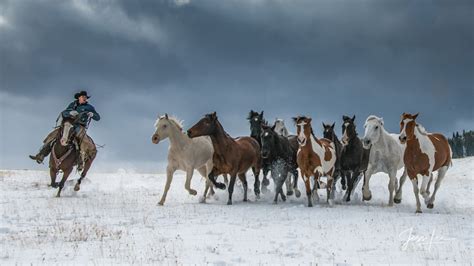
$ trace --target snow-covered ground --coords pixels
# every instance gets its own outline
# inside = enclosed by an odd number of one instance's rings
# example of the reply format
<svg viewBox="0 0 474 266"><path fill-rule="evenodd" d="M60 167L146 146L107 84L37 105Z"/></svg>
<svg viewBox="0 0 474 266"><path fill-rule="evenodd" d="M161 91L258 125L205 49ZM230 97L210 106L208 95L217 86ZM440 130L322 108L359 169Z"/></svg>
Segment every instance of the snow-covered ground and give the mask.
<svg viewBox="0 0 474 266"><path fill-rule="evenodd" d="M115 173L94 173L94 168L78 193L74 193L71 183L63 193L63 198L55 198L56 189L48 188L49 179L47 171L0 171L0 264L54 263L93 264L137 263L142 264L162 263L177 264L239 264L274 263L283 264L310 263L473 263L474 158L454 160L454 166L449 170L437 196L434 209L429 210L423 205L424 214L415 214L414 197L410 181L405 182L402 204L388 208L388 177L382 173L372 177L371 184L373 199L369 202L361 202L361 183L351 204L338 202L333 208L325 203L325 191L320 190L321 202L312 208L305 207L305 195L298 199L291 197L286 203L272 204L273 193L267 194L256 202L253 192L249 193L250 202L242 202L242 191L238 187L234 195L234 205L226 206L227 192L217 191L218 199L210 199L207 204L198 203L198 197L203 192L204 182L196 173L191 186L198 190L198 196L191 196L184 189L184 177L181 172L175 176L165 206L157 206L165 181L164 174L142 174L120 170ZM248 178L253 185L253 176ZM298 185L303 192L303 183Z"/></svg>

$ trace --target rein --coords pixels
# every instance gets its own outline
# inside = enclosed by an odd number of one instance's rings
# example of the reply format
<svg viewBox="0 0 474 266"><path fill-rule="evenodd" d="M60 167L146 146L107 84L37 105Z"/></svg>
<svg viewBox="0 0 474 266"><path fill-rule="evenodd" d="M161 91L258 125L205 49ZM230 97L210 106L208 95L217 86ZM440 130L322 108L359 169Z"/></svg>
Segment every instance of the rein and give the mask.
<svg viewBox="0 0 474 266"><path fill-rule="evenodd" d="M57 158L55 150L53 145L52 153L52 157L56 165L56 167L59 167L64 160L70 155L73 149L72 150L71 146L67 146L69 147L67 152L62 156L59 158ZM55 146L57 144L56 142Z"/></svg>

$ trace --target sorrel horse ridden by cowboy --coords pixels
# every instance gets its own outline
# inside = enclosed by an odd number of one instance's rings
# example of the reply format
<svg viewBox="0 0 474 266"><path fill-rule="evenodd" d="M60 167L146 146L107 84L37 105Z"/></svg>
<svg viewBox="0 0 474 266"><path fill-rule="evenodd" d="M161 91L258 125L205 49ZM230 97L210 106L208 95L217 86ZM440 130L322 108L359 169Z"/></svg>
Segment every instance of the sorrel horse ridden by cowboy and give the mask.
<svg viewBox="0 0 474 266"><path fill-rule="evenodd" d="M419 114L412 115L404 112L401 117L400 128L400 134L399 138L401 143L406 145L404 155L404 162L408 176L412 182L414 192L416 200L416 213L422 213L419 194L423 196L425 203L429 209L433 208L435 197L441 182L451 164L452 154L451 148L445 136L438 133L429 133L419 124L415 121ZM433 194L430 196L429 188L432 180L432 173L438 170L438 174ZM402 175L400 182L400 188L405 180L405 179ZM418 183L421 179L421 189Z"/></svg>
<svg viewBox="0 0 474 266"><path fill-rule="evenodd" d="M227 204L231 206L234 186L237 175L242 182L244 190L244 201L247 201L247 190L248 186L246 178L246 173L251 167L255 176L254 191L258 198L258 190L259 185L258 178L261 167L260 147L257 141L251 137L240 137L235 139L229 136L221 125L215 112L205 116L187 131L188 136L192 138L203 136L210 136L214 148L213 161L213 168L208 177L215 186L220 189L225 189L225 184L216 182L216 176L223 174L230 174L231 179L228 190L229 196Z"/></svg>

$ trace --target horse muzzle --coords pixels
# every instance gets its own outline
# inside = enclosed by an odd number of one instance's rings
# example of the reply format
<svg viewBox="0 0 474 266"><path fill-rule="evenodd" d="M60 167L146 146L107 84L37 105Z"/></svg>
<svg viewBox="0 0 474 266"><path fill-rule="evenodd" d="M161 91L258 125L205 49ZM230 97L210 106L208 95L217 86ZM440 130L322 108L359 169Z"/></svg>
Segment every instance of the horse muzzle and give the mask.
<svg viewBox="0 0 474 266"><path fill-rule="evenodd" d="M371 143L372 144L370 139L365 139L365 137L362 141L362 142L364 149L367 149L371 147Z"/></svg>
<svg viewBox="0 0 474 266"><path fill-rule="evenodd" d="M406 143L407 137L405 136L399 136L399 139L401 144L405 144Z"/></svg>
<svg viewBox="0 0 474 266"><path fill-rule="evenodd" d="M160 140L159 136L157 135L159 134L154 134L152 137L152 143L154 144L158 144Z"/></svg>
<svg viewBox="0 0 474 266"><path fill-rule="evenodd" d="M300 146L305 146L306 144L307 139L306 138L300 139L302 138L297 138L298 142Z"/></svg>

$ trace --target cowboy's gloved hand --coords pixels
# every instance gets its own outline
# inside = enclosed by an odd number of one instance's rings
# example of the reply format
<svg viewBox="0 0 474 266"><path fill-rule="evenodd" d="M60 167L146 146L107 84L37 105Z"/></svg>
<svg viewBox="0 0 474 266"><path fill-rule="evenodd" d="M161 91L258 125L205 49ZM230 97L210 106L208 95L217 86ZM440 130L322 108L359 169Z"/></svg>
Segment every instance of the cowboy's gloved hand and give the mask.
<svg viewBox="0 0 474 266"><path fill-rule="evenodd" d="M89 113L88 111L87 116L90 118L94 116L94 113L90 112Z"/></svg>
<svg viewBox="0 0 474 266"><path fill-rule="evenodd" d="M73 110L74 111L70 111L69 114L74 117L78 115L79 113L77 111Z"/></svg>

